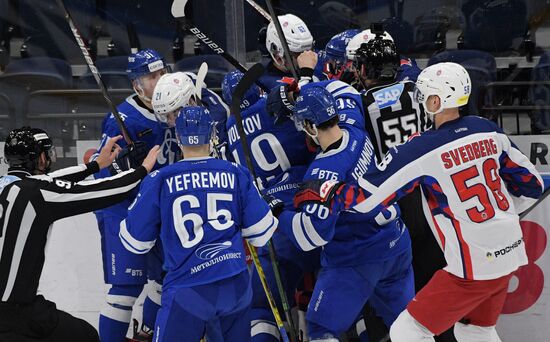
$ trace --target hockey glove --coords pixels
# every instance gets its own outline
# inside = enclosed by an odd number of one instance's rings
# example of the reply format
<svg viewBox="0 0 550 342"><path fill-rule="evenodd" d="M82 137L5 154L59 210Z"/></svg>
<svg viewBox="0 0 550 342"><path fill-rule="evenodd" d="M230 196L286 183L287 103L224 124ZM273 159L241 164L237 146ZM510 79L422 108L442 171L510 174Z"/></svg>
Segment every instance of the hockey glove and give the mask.
<svg viewBox="0 0 550 342"><path fill-rule="evenodd" d="M345 182L321 180L313 180L302 183L298 191L294 197L294 205L296 208L300 208L309 203L316 203L324 205L330 208L334 197L345 184Z"/></svg>
<svg viewBox="0 0 550 342"><path fill-rule="evenodd" d="M283 201L269 194L265 194L261 196L263 197L263 199L267 202L273 214L277 219L280 214L281 214L284 208L284 204Z"/></svg>
<svg viewBox="0 0 550 342"><path fill-rule="evenodd" d="M289 85L283 85L273 88L270 92L267 97L266 104L266 109L269 114L275 117L275 121L276 123L285 121L292 115L292 111L294 107L294 101L287 96L289 92L298 92L298 84L295 82L293 82Z"/></svg>
<svg viewBox="0 0 550 342"><path fill-rule="evenodd" d="M128 145L121 150L115 160L112 164L110 168L111 174L117 174L121 172L126 171L132 168L136 168L140 166L148 153L148 148L146 143L142 141L134 141L133 143Z"/></svg>

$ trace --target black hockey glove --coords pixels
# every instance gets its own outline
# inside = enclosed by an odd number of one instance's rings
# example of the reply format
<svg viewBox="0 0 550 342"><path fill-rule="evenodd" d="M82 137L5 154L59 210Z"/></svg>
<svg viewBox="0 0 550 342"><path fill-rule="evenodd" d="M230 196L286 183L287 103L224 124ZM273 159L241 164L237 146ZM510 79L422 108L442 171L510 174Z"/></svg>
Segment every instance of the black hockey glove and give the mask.
<svg viewBox="0 0 550 342"><path fill-rule="evenodd" d="M274 216L277 217L281 214L284 208L284 203L279 199L269 194L265 194L261 196L263 197L263 199L267 202Z"/></svg>
<svg viewBox="0 0 550 342"><path fill-rule="evenodd" d="M293 84L287 85L283 85L273 88L270 92L267 97L266 104L266 109L269 114L275 117L275 121L276 123L285 121L292 115L292 111L294 107L294 101L288 97L288 92L294 92L298 91L298 86L296 82L291 83Z"/></svg>
<svg viewBox="0 0 550 342"><path fill-rule="evenodd" d="M128 170L132 168L136 168L140 166L147 155L149 150L146 143L142 141L134 141L133 143L126 146L121 150L110 167L111 174L117 174Z"/></svg>

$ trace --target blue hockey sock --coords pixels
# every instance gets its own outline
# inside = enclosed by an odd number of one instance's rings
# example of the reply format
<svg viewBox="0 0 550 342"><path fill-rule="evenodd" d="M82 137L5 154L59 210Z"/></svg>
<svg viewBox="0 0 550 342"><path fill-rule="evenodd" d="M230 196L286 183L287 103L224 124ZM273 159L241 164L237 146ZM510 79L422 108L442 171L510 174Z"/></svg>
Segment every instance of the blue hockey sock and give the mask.
<svg viewBox="0 0 550 342"><path fill-rule="evenodd" d="M162 285L161 285L154 281L149 281L149 282L146 288L147 290L147 295L144 301L143 308L143 323L146 327L150 329L154 329L157 313L161 306L161 301Z"/></svg>
<svg viewBox="0 0 550 342"><path fill-rule="evenodd" d="M106 303L101 311L99 322L99 333L101 342L121 342L125 341L126 336L131 318L132 308L137 298L143 289L143 285L113 285L107 295L107 299Z"/></svg>

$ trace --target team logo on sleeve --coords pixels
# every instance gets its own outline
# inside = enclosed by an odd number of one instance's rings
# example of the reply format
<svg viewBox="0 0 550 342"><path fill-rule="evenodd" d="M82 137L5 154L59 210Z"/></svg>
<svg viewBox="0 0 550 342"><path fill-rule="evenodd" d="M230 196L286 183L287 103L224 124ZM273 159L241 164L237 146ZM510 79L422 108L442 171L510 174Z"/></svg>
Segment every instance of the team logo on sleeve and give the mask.
<svg viewBox="0 0 550 342"><path fill-rule="evenodd" d="M226 241L222 243L219 243L207 244L200 247L195 251L195 255L199 258L203 260L208 260L213 258L219 254L222 251L231 247L232 245L231 241Z"/></svg>

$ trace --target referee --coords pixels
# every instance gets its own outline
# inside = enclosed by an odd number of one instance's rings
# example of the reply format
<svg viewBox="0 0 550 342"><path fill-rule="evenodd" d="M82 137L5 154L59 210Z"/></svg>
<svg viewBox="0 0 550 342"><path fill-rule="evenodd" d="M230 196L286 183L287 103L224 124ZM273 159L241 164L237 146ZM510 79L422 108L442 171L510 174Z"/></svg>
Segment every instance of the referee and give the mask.
<svg viewBox="0 0 550 342"><path fill-rule="evenodd" d="M0 342L99 342L99 337L94 328L86 322L57 309L54 303L37 294L37 290L44 263L44 251L49 229L52 223L59 219L88 212L112 205L126 198L130 191L134 189L153 167L159 150L158 145L151 149L141 165L108 178L94 181L82 181L88 176L110 165L117 158L117 162L130 166L145 155L129 148L117 157L120 147L116 143L120 136L110 140L102 150L96 160L87 164L63 169L48 174L51 164L55 162L55 150L48 135L41 129L25 127L10 132L6 140L4 153L9 165L8 173L0 178Z"/></svg>

